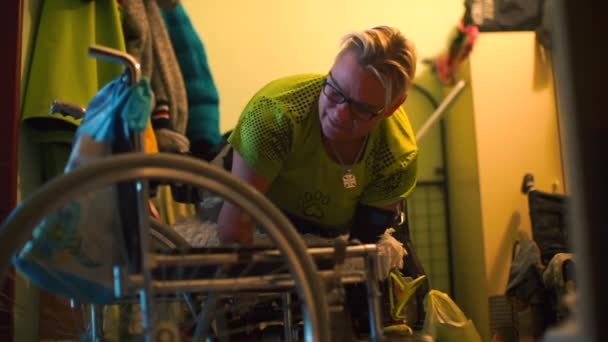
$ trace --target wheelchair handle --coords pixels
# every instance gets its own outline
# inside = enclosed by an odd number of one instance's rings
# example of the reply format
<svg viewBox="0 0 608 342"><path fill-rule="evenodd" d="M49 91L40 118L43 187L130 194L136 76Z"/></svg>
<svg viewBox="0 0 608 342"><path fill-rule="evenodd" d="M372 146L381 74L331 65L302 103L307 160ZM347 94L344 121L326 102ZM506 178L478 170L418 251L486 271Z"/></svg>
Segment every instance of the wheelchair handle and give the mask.
<svg viewBox="0 0 608 342"><path fill-rule="evenodd" d="M135 84L140 81L141 73L141 67L139 63L134 57L128 54L118 50L98 45L93 45L89 47L88 52L89 56L94 57L94 58L124 65L129 71L130 83L131 85Z"/></svg>
<svg viewBox="0 0 608 342"><path fill-rule="evenodd" d="M97 45L90 45L88 51L89 56L101 60L124 65L128 71L130 85L135 85L140 81L141 75L141 67L138 61L134 57L127 53L108 47ZM140 152L144 151L143 142L143 133L134 135L133 139L133 143L135 151Z"/></svg>

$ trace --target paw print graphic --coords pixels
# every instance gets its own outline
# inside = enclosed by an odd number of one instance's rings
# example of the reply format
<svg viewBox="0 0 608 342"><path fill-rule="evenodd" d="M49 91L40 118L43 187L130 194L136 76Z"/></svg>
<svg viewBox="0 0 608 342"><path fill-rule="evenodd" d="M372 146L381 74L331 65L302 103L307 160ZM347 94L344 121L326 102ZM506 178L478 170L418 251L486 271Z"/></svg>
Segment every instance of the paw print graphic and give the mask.
<svg viewBox="0 0 608 342"><path fill-rule="evenodd" d="M324 217L324 208L329 202L329 196L324 194L319 191L313 192L305 192L301 202L302 213L304 216L311 217L315 219L320 219Z"/></svg>

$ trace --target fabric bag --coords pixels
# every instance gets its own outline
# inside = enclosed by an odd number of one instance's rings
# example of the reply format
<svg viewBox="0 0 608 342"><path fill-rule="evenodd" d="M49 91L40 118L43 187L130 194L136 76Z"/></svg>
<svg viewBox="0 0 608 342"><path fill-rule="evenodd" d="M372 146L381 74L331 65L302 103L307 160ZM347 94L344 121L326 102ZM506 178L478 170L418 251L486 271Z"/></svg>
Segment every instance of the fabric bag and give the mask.
<svg viewBox="0 0 608 342"><path fill-rule="evenodd" d="M472 320L468 319L463 312L451 298L447 294L437 290L430 290L424 301L426 312L426 316L423 329L423 333L430 336L435 340L439 342L464 342L481 342L481 338Z"/></svg>
<svg viewBox="0 0 608 342"><path fill-rule="evenodd" d="M471 15L474 24L476 24L481 32L494 31L519 31L534 30L541 26L544 4L544 0L466 0L466 6L470 8Z"/></svg>
<svg viewBox="0 0 608 342"><path fill-rule="evenodd" d="M27 278L38 286L51 292L86 303L106 304L113 301L113 267L124 263L124 245L120 234L114 233L121 231L121 223L117 215L119 203L115 186L84 193L41 221L33 233L33 237L13 260L14 265ZM108 84L96 94L89 104L84 118L76 133L72 151L65 170L66 173L112 154L112 146L118 134L124 134L127 138L131 132L143 132L149 121L152 94L148 80L144 78L134 85L130 85L126 74Z"/></svg>
<svg viewBox="0 0 608 342"><path fill-rule="evenodd" d="M544 267L541 262L540 250L535 241L526 239L516 242L513 247L512 260L506 291L506 295L508 299L513 305L516 311L520 311L524 309L537 299L542 292L544 288L542 277Z"/></svg>

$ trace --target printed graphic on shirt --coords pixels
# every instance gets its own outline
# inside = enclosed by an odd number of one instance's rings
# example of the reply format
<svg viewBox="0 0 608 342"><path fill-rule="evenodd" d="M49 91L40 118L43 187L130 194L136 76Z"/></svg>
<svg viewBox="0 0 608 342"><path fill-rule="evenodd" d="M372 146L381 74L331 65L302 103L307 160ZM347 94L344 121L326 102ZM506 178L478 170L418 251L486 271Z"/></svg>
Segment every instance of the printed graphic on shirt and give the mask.
<svg viewBox="0 0 608 342"><path fill-rule="evenodd" d="M319 191L313 192L305 192L300 202L301 207L300 212L306 217L312 218L316 220L322 220L325 216L325 211L327 208L327 206L330 202L330 196L326 195Z"/></svg>

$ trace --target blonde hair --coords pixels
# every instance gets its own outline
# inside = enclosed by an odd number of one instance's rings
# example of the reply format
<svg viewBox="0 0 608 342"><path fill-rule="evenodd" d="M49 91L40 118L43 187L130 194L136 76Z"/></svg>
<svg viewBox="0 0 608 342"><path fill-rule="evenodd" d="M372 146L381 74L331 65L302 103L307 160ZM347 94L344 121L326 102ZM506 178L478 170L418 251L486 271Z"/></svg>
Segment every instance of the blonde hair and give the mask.
<svg viewBox="0 0 608 342"><path fill-rule="evenodd" d="M416 70L417 60L417 52L414 43L403 35L397 28L386 26L378 26L370 29L350 33L344 36L341 43L341 48L337 58L347 51L354 51L357 55L358 62L377 76L384 86L386 93L386 102L387 106L397 99L405 95L413 82Z"/></svg>

